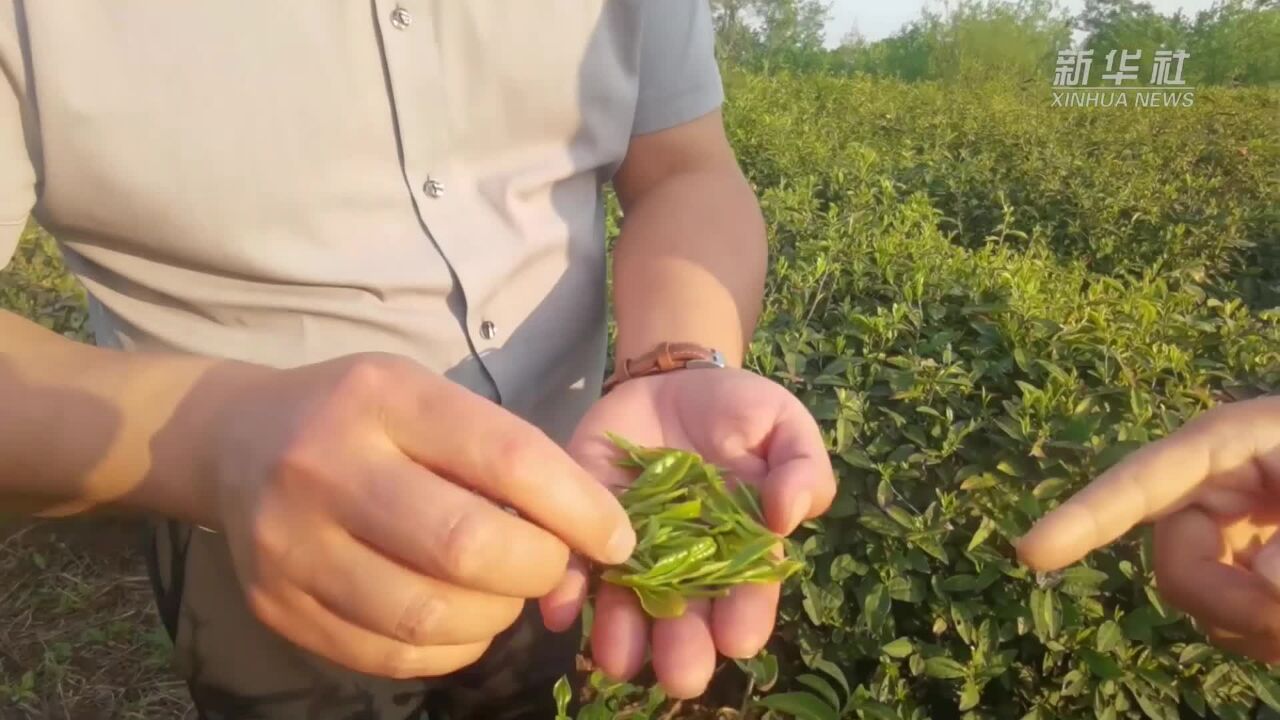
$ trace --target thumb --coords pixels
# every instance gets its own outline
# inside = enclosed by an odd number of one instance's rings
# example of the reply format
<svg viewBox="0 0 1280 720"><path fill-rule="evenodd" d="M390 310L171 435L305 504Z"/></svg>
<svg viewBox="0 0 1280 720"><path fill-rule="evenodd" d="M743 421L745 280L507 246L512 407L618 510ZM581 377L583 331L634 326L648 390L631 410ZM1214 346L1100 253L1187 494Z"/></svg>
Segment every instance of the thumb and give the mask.
<svg viewBox="0 0 1280 720"><path fill-rule="evenodd" d="M545 627L552 632L562 632L570 628L583 608L589 589L591 568L586 560L575 554L570 557L566 572L557 586L545 596L539 599L539 605ZM593 428L584 426L578 428L568 444L567 450L572 458L598 482L615 490L626 487L630 480L631 472L617 465L616 460L622 456L621 452L603 432L592 432Z"/></svg>
<svg viewBox="0 0 1280 720"><path fill-rule="evenodd" d="M1220 406L1201 415L1167 437L1133 452L1037 523L1018 543L1018 556L1023 563L1036 570L1051 571L1075 563L1094 550L1113 542L1138 524L1152 520L1196 502L1196 494L1211 485L1256 492L1275 493L1280 487L1280 398L1267 397Z"/></svg>

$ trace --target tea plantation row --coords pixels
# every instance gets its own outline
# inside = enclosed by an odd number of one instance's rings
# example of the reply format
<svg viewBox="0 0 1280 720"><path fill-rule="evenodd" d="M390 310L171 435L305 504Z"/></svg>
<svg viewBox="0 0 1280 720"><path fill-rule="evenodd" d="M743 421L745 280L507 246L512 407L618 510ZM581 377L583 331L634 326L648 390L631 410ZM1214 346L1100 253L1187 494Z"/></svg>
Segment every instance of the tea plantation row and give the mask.
<svg viewBox="0 0 1280 720"><path fill-rule="evenodd" d="M1150 555L1141 533L1057 577L1034 577L1013 561L1011 543L1048 507L1139 444L1164 435L1222 398L1280 390L1280 99L1278 91L1202 90L1191 109L1053 109L1047 88L953 88L838 79L732 76L726 118L744 167L760 192L774 242L768 306L749 361L755 368L796 390L822 422L842 485L835 509L811 528L803 546L813 570L787 593L779 643L784 675L775 690L800 689L815 701L834 693L846 716L897 718L1250 717L1256 705L1280 710L1280 683L1263 668L1213 650L1155 591ZM835 681L788 682L803 671L831 678L829 660L853 686L851 699Z"/></svg>

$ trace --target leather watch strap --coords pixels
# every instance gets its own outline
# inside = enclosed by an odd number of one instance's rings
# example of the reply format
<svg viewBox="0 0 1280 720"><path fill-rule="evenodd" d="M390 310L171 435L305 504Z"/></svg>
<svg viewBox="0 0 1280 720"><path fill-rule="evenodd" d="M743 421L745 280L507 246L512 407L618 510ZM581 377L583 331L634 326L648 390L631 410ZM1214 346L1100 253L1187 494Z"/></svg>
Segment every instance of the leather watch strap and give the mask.
<svg viewBox="0 0 1280 720"><path fill-rule="evenodd" d="M722 354L715 350L692 342L664 342L649 352L634 358L623 360L616 365L614 373L604 382L603 391L607 392L620 383L632 378L658 374L689 367L724 367L725 363Z"/></svg>

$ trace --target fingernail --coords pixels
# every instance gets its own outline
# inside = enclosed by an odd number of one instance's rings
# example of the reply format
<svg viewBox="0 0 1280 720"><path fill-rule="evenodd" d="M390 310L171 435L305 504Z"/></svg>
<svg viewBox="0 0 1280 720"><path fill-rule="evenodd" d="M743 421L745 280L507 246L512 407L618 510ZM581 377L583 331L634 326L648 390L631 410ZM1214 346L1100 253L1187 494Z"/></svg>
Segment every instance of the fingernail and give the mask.
<svg viewBox="0 0 1280 720"><path fill-rule="evenodd" d="M811 506L811 494L807 491L799 491L793 498L788 507L785 530L788 533L796 529L799 525L807 516Z"/></svg>
<svg viewBox="0 0 1280 720"><path fill-rule="evenodd" d="M630 556L634 549L637 539L633 528L628 524L623 524L616 529L610 539L606 548L606 554L609 561L616 564L624 563Z"/></svg>
<svg viewBox="0 0 1280 720"><path fill-rule="evenodd" d="M1254 557L1252 564L1253 571L1265 579L1275 591L1280 592L1280 545L1268 544Z"/></svg>

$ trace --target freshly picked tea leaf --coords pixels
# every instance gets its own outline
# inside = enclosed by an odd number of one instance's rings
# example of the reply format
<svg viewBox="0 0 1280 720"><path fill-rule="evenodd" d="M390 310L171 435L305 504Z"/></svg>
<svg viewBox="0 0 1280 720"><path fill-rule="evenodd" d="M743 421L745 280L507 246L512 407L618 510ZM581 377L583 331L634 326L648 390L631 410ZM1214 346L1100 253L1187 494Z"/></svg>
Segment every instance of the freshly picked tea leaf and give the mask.
<svg viewBox="0 0 1280 720"><path fill-rule="evenodd" d="M625 453L618 466L639 471L630 485L619 496L639 539L631 558L624 564L603 571L602 581L634 590L645 612L655 618L677 617L684 612L688 598L724 596L735 584L781 582L805 567L803 563L786 557L786 540L765 527L760 501L752 487L743 483L729 489L722 470L692 452L672 448L642 447L611 433L608 438Z"/></svg>

